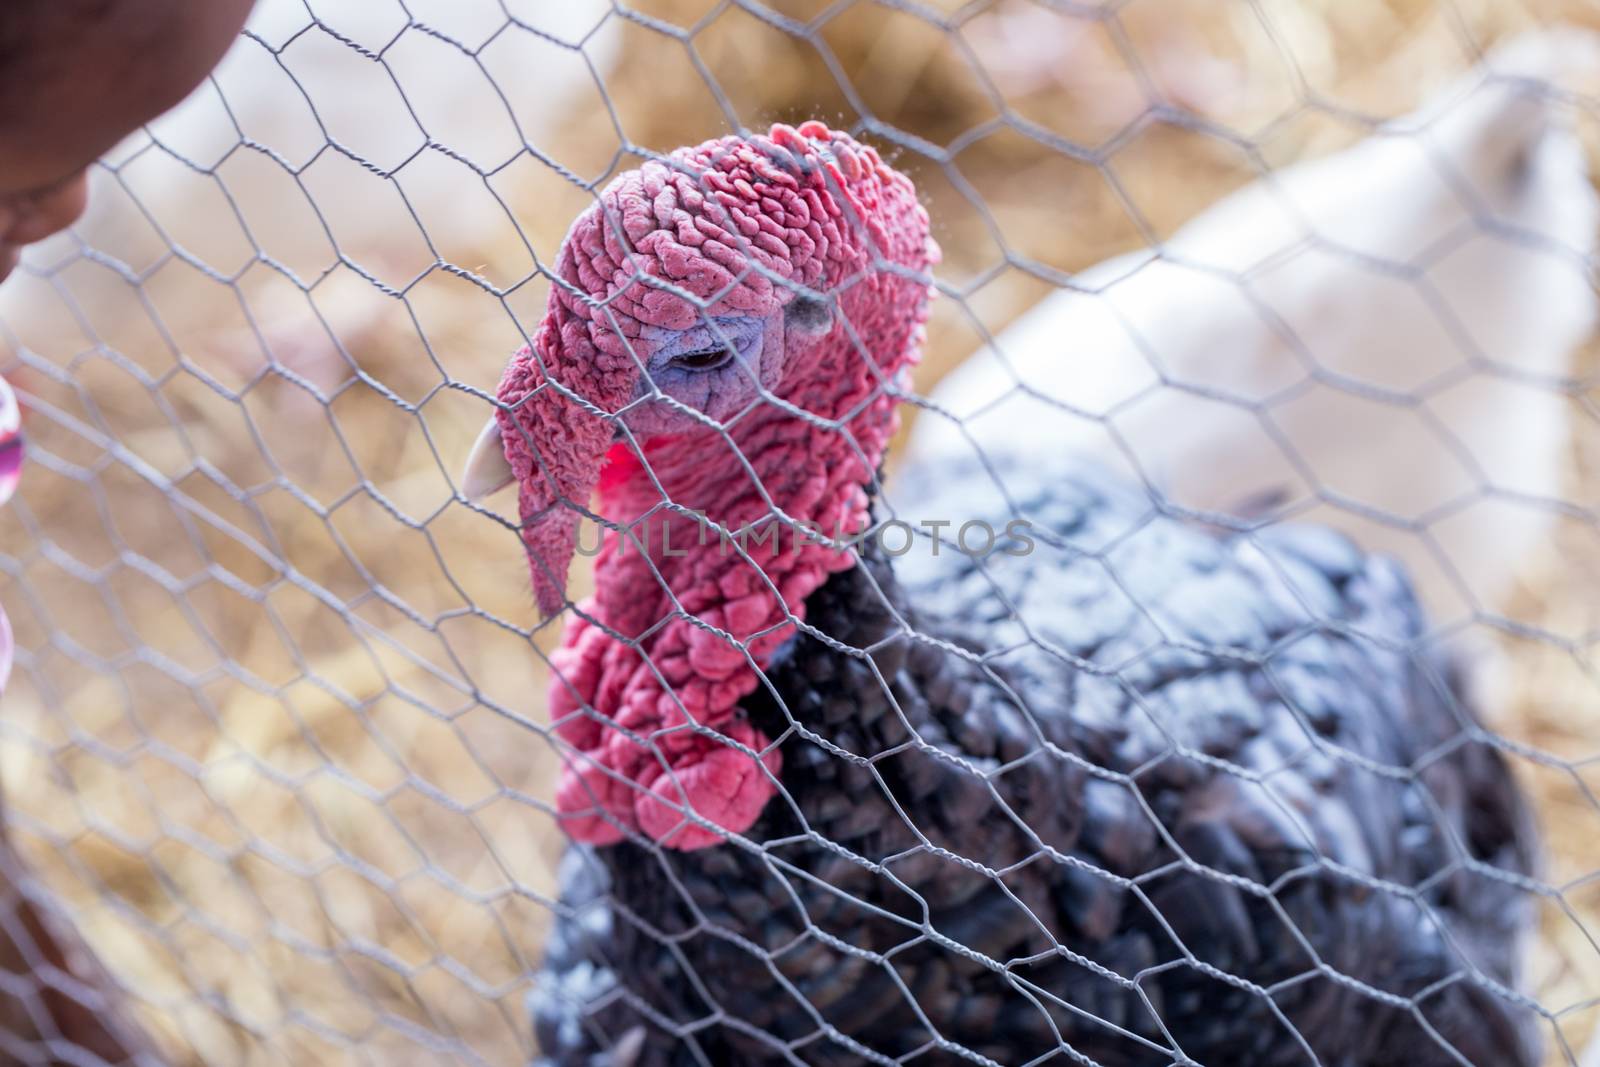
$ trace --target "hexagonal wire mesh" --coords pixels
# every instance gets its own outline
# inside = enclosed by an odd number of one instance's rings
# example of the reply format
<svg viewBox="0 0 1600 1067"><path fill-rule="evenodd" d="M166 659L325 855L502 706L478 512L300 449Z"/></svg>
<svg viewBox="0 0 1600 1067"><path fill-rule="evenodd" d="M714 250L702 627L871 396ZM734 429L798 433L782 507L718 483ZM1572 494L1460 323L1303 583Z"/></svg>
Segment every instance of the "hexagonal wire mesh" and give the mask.
<svg viewBox="0 0 1600 1067"><path fill-rule="evenodd" d="M1338 4L989 2L263 0L243 40L197 96L100 164L89 219L31 255L0 296L6 374L22 395L30 461L0 542L18 654L0 735L12 880L73 924L106 967L73 987L21 910L8 911L7 1052L18 1062L72 1062L69 1045L117 1062L91 1024L33 995L60 985L118 999L171 1063L519 1062L539 1053L527 998L543 1004L545 1052L575 1063L609 1043L616 1062L840 1062L1325 1063L1500 1062L1429 1013L1466 988L1473 1013L1538 1030L1545 1063L1579 1063L1600 1000L1594 797L1600 416L1594 357L1593 41L1574 27L1510 39L1535 25L1600 19L1557 3L1343 0ZM736 841L693 852L667 846L704 814L646 833L624 803L608 816L630 840L568 865L556 779L600 751L549 725L545 689L564 623L538 620L509 501L467 502L457 479L505 358L538 332L567 226L614 176L681 144L813 117L852 132L915 181L942 250L925 354L911 390L884 376L868 389L915 414L907 472L877 518L960 526L1004 484L1077 454L1118 468L1138 504L1060 474L1055 503L1005 501L1006 514L1067 522L1023 584L982 595L926 576L930 526L893 565L928 580L917 615L878 565L852 567L778 620L787 652L753 651L744 705L779 799ZM1320 521L1404 562L1422 590L1432 628L1388 643L1284 576L1304 564L1314 587L1340 562L1248 563L1282 532ZM1533 867L1474 838L1497 806L1493 750L1529 796L1543 852ZM1347 679L1333 727L1268 661L1312 634L1302 671ZM1385 1011L1427 1025L1383 1051L1352 1052ZM1188 569L1236 582L1156 593L1151 575ZM580 564L565 617L605 618ZM1525 966L1513 966L1507 917L1536 917ZM1054 598L1040 632L1016 631L1040 583ZM1368 664L1354 680L1318 658L1329 641ZM1447 737L1396 707L1449 705ZM1424 676L1433 695L1397 698L1381 683ZM1247 1020L1245 1046L1196 1014ZM659 763L675 728L636 739ZM821 287L848 322L850 286ZM1370 748L1399 716L1399 749ZM1006 673L1018 647L1051 654ZM722 746L727 717L693 726ZM538 976L553 925L563 946ZM872 366L872 336L845 347ZM1464 788L1489 815L1460 815Z"/></svg>

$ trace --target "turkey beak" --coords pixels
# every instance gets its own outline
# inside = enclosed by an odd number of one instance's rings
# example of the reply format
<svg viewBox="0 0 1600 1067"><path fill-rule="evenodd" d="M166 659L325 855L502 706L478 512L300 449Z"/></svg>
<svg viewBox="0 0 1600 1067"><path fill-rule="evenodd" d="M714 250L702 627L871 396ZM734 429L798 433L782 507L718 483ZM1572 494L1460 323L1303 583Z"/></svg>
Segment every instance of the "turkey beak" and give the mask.
<svg viewBox="0 0 1600 1067"><path fill-rule="evenodd" d="M491 417L479 434L472 448L459 481L461 494L469 501L479 503L514 482L515 475L504 450L501 428L497 418Z"/></svg>
<svg viewBox="0 0 1600 1067"><path fill-rule="evenodd" d="M565 588L577 541L578 527L598 484L600 470L613 441L613 420L601 417L552 388L539 388L545 376L526 350L513 359L498 393L502 405L479 434L458 482L463 496L478 501L513 482L518 485L521 532L537 604L543 617L554 615L566 605Z"/></svg>

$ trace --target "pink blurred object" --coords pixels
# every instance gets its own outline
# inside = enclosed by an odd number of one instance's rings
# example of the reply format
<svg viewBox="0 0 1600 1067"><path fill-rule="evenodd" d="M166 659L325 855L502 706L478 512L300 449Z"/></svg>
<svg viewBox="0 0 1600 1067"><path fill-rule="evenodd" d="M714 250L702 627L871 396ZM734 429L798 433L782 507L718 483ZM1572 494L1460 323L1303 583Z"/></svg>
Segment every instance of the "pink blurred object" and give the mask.
<svg viewBox="0 0 1600 1067"><path fill-rule="evenodd" d="M20 424L20 409L14 393L8 383L0 378L0 504L4 504L13 495L19 480L24 450ZM8 681L13 659L13 640L8 618L0 607L0 691Z"/></svg>

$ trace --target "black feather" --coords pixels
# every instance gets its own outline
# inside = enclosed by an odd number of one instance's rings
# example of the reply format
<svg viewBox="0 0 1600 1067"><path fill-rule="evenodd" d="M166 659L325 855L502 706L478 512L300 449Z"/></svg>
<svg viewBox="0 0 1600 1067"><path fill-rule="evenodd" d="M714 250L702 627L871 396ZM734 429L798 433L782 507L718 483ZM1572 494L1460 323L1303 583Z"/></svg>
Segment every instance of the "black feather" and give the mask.
<svg viewBox="0 0 1600 1067"><path fill-rule="evenodd" d="M771 737L797 724L858 761L793 733L784 748L783 790L741 843L684 853L634 843L572 850L562 868L563 904L533 1000L543 1063L594 1065L618 1041L635 1067L700 1064L1023 1063L1096 1063L1110 1067L1290 1067L1532 1066L1531 1016L1508 995L1530 907L1514 880L1529 867L1527 818L1501 758L1480 733L1447 667L1425 646L1422 613L1398 569L1322 529L1286 527L1230 539L1161 516L1148 501L1085 471L1045 483L1002 470L1032 491L1020 501L1037 543L1028 556L913 553L891 563L871 551L809 598L807 621L857 654L802 636L782 650L744 710ZM964 513L974 479L944 471L921 487L930 513Z"/></svg>

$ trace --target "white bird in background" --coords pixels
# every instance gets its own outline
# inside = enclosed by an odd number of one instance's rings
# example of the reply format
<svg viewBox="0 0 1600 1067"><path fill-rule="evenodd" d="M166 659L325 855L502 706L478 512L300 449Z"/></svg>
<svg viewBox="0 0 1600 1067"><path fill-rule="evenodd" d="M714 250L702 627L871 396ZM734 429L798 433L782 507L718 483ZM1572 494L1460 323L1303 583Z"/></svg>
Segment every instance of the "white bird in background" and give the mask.
<svg viewBox="0 0 1600 1067"><path fill-rule="evenodd" d="M1569 435L1567 382L1575 349L1595 330L1598 297L1591 277L1600 211L1582 151L1562 112L1562 78L1600 68L1600 41L1583 31L1539 31L1511 41L1412 115L1388 123L1350 150L1272 173L1196 217L1160 249L1133 252L1078 274L1072 288L1049 297L937 385L910 438L908 464L1006 451L1076 450L1143 479L1177 505L1224 515L1293 514L1341 526L1367 548L1398 555L1415 575L1436 621L1451 622L1499 607L1511 591L1521 561L1554 523Z"/></svg>

